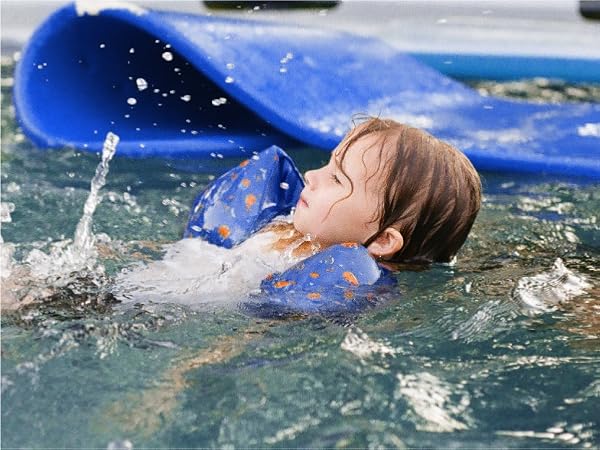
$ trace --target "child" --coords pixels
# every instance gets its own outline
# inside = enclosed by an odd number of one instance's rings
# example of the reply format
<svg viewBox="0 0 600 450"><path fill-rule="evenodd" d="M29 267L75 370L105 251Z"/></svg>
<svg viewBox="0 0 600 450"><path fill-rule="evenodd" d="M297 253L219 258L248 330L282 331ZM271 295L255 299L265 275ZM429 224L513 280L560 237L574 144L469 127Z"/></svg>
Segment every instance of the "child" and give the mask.
<svg viewBox="0 0 600 450"><path fill-rule="evenodd" d="M371 286L382 280L382 267L376 263L426 264L451 261L466 239L479 210L481 201L481 184L477 172L461 152L423 131L385 119L371 118L353 129L332 153L329 164L305 174L305 186L290 158L280 149L272 147L225 174L196 200L186 231L188 237L199 236L224 247L232 247L259 230L274 232L277 237L274 247L281 250L291 250L307 259L283 273L268 277L261 286L269 297L266 301L301 311L358 309L361 303L355 300L360 297L368 299L372 291L361 291L361 286ZM268 225L276 216L292 211L295 206L291 223L279 222Z"/></svg>

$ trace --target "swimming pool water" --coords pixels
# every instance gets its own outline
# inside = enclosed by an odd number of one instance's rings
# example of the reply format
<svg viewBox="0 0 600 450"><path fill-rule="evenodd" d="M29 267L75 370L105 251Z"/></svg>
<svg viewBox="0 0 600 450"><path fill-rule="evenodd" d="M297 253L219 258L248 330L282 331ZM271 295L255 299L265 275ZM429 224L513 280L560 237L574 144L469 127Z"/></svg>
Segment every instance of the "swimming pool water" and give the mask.
<svg viewBox="0 0 600 450"><path fill-rule="evenodd" d="M93 220L99 258L95 267L49 279L31 279L14 294L22 301L34 300L16 311L2 310L2 441L4 448L24 447L45 448L249 447L362 448L438 447L449 448L597 448L600 444L600 293L598 289L600 188L583 180L483 173L485 199L482 211L456 265L397 274L398 286L377 308L344 322L309 316L277 321L251 317L238 308L207 301L190 305L166 302L117 304L110 290L111 280L122 269L137 262L161 259L164 247L180 238L194 195L235 161L215 159L196 172L176 162L161 160L129 160L116 157L111 163L104 194ZM15 124L10 92L13 60L2 60L2 191L4 248L13 246L14 272L25 268L36 250L47 254L53 246L73 237L99 156L68 149L48 152L33 148ZM303 170L320 165L327 155L312 149L291 149L290 153ZM575 91L583 100L600 101L598 86L553 88L562 101ZM525 83L542 100L550 95L544 81ZM475 87L510 94L514 86L480 83Z"/></svg>

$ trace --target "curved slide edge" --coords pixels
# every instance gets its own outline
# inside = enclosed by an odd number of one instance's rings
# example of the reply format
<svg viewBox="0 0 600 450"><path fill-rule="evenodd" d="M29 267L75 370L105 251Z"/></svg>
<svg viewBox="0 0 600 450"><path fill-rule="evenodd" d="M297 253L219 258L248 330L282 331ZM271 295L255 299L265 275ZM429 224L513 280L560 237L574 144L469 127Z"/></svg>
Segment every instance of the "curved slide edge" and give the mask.
<svg viewBox="0 0 600 450"><path fill-rule="evenodd" d="M27 135L41 148L69 146L96 151L101 147L102 136L109 130L121 135L120 154L136 157L155 156L185 158L238 155L275 145L284 146L305 144L327 150L334 148L348 128L353 113L389 116L428 130L462 148L479 169L538 172L600 179L600 105L539 105L486 98L375 39L279 24L162 12L107 9L96 15L79 15L72 4L57 11L35 33L16 68L14 96L18 119ZM137 81L141 79L146 85L142 91Z"/></svg>

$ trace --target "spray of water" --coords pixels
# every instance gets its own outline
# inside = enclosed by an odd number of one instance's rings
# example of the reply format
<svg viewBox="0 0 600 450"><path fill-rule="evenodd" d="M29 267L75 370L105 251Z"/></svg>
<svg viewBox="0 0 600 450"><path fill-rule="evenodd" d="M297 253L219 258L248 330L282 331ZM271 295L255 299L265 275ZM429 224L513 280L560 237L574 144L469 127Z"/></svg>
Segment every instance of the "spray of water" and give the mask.
<svg viewBox="0 0 600 450"><path fill-rule="evenodd" d="M88 255L93 248L94 242L94 236L91 230L92 216L94 212L101 200L99 193L100 189L105 185L109 168L108 164L116 152L116 147L119 141L119 137L110 132L107 135L103 146L101 163L97 167L95 175L91 182L90 193L84 205L84 212L77 226L72 247L74 252L76 252L83 256Z"/></svg>
<svg viewBox="0 0 600 450"><path fill-rule="evenodd" d="M73 241L63 241L55 243L48 254L38 250L34 250L27 256L26 261L30 268L33 275L40 279L65 279L65 275L86 270L99 273L103 273L103 267L99 265L95 245L96 239L91 229L93 213L101 200L99 192L105 183L109 168L108 164L114 155L119 139L117 135L109 132L106 137L102 152L102 159L91 182L90 192L85 203L83 214L77 226Z"/></svg>
<svg viewBox="0 0 600 450"><path fill-rule="evenodd" d="M53 243L47 253L35 248L24 259L23 264L18 264L12 259L13 247L6 243L2 243L2 305L8 309L17 308L29 302L51 297L56 294L58 289L70 286L70 290L76 294L75 290L84 292L88 285L93 287L94 292L103 285L104 267L99 263L96 248L96 238L92 232L92 216L101 199L100 190L105 184L110 162L115 153L119 138L114 133L108 133L103 148L101 161L91 182L91 189L85 204L83 214L77 226L73 240L64 240ZM3 221L10 221L10 215L3 213ZM82 285L81 279L87 280ZM81 285L82 289L75 287Z"/></svg>

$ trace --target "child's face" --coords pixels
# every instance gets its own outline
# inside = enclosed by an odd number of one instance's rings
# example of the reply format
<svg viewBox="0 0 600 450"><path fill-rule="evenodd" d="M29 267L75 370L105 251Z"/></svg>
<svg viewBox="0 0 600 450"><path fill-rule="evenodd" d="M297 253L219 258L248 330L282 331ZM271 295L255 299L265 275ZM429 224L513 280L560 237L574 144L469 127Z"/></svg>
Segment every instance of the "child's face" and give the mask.
<svg viewBox="0 0 600 450"><path fill-rule="evenodd" d="M294 227L302 233L309 234L319 243L329 245L346 242L354 242L363 243L378 231L377 211L380 200L381 176L376 175L379 165L379 151L375 136L369 135L356 141L349 147L343 160L342 165L347 178L339 168L340 151L339 147L333 152L329 163L317 170L308 171L305 175L306 185L297 204L293 219ZM352 190L350 179L354 185ZM381 168L386 164L382 161Z"/></svg>

